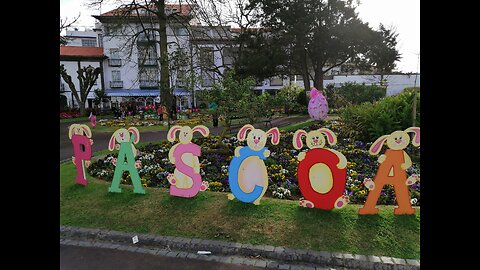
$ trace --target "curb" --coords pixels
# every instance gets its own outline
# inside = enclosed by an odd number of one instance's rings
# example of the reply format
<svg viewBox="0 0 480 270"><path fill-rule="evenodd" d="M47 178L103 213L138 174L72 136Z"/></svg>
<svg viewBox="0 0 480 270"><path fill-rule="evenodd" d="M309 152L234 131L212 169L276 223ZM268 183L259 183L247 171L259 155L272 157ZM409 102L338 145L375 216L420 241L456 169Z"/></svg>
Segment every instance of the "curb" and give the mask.
<svg viewBox="0 0 480 270"><path fill-rule="evenodd" d="M66 226L60 226L60 235L64 244L68 244L68 241L82 240L114 242L116 244L128 244L132 249L146 249L143 247L151 247L171 249L184 251L183 253L193 252L195 256L188 258L201 258L206 255L196 255L197 250L206 250L219 255L227 256L234 263L240 259L234 260L234 256L245 256L260 257L264 259L290 263L315 265L325 267L341 268L343 267L366 270L415 270L420 269L420 261L416 260L404 259L380 256L372 256L358 255L343 253L307 250L293 249L285 247L276 247L269 245L256 245L214 240L207 240L195 238L190 238L131 233L109 230L85 228ZM137 234L139 242L134 245L131 238ZM102 244L97 244L98 247L112 245L112 243L104 243ZM267 265L262 267L276 268L270 267ZM247 261L251 259L242 258Z"/></svg>

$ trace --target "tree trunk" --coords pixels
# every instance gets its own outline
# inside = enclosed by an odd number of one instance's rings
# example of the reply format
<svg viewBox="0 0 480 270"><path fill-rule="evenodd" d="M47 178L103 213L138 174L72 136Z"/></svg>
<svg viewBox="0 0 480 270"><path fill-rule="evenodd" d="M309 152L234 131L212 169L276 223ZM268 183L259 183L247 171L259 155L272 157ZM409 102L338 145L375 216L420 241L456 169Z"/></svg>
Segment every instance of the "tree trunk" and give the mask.
<svg viewBox="0 0 480 270"><path fill-rule="evenodd" d="M311 87L310 84L310 79L308 74L309 73L304 71L303 75L302 73L303 78L304 86L305 91L309 91Z"/></svg>
<svg viewBox="0 0 480 270"><path fill-rule="evenodd" d="M80 116L86 116L85 102L78 101L79 105L80 112Z"/></svg>
<svg viewBox="0 0 480 270"><path fill-rule="evenodd" d="M165 13L165 0L159 0L158 3L159 30L160 42L160 89L161 104L163 104L169 111L172 107L172 95L170 91L169 78L168 59L167 36L166 31L167 19Z"/></svg>
<svg viewBox="0 0 480 270"><path fill-rule="evenodd" d="M314 87L318 90L322 92L323 92L323 82L324 80L323 75L324 75L322 71L321 70L317 70L315 71L314 80Z"/></svg>

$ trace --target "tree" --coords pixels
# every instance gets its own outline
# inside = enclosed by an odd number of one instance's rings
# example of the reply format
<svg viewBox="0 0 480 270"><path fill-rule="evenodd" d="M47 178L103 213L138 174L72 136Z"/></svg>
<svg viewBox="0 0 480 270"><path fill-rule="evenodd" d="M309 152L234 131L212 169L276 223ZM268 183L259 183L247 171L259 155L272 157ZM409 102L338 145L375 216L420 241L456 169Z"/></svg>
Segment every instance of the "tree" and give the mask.
<svg viewBox="0 0 480 270"><path fill-rule="evenodd" d="M60 27L59 29L60 35L62 31L67 29L77 22L80 16L80 13L78 16L74 18L71 22L68 22L68 18L62 19L60 19ZM63 45L67 45L69 40L68 39L67 37L63 36L60 36L60 43L61 47Z"/></svg>
<svg viewBox="0 0 480 270"><path fill-rule="evenodd" d="M108 97L103 89L95 89L94 91L95 97L93 101L96 106L98 106L103 102L109 101L109 97Z"/></svg>
<svg viewBox="0 0 480 270"><path fill-rule="evenodd" d="M217 113L225 118L225 128L221 134L222 138L225 134L230 132L231 122L233 117L242 115L247 113L248 108L252 107L252 103L253 88L255 84L255 80L251 79L235 79L235 72L232 70L225 73L222 81L213 85L211 90L205 90L201 92L201 98L210 102L215 102L218 106Z"/></svg>
<svg viewBox="0 0 480 270"><path fill-rule="evenodd" d="M77 90L73 82L71 76L67 72L63 64L60 67L60 74L63 79L68 85L74 96L76 100L79 105L80 111L80 116L86 116L85 104L86 104L88 94L89 94L94 84L101 72L101 70L99 67L95 68L90 65L87 67L81 67L79 61L78 63L77 77L79 82L79 89Z"/></svg>
<svg viewBox="0 0 480 270"><path fill-rule="evenodd" d="M288 48L288 62L283 64L303 76L305 89L310 90L309 80L313 79L315 88L322 90L324 74L334 68L353 61L368 51L368 43L373 33L372 29L358 18L352 1L330 0L296 0L292 1L270 0L252 0L249 7L253 9L258 7L264 12L255 19L264 27L282 36L285 43L279 45L283 48Z"/></svg>
<svg viewBox="0 0 480 270"><path fill-rule="evenodd" d="M120 36L124 37L122 48L127 52L127 56L131 62L137 62L138 66L142 66L147 61L155 61L158 70L153 74L146 72L146 68L140 68L139 77L139 82L142 76L147 76L149 82L156 80L160 90L161 104L170 109L173 104L173 96L170 85L169 58L167 36L167 23L182 16L182 8L185 9L185 5L180 5L180 9L176 11L170 10L167 15L166 0L132 0L128 1L114 0L112 1L118 3L118 8L110 12L110 16L106 17L98 16L93 16L108 23L108 30L105 36L110 35L117 38ZM109 0L92 0L89 5L96 8ZM158 43L160 54L157 54L156 46ZM138 53L138 59L132 57ZM158 71L159 70L160 79L158 82Z"/></svg>
<svg viewBox="0 0 480 270"><path fill-rule="evenodd" d="M395 62L401 59L401 55L396 48L397 44L397 40L398 34L392 26L388 29L383 26L383 24L379 24L379 30L375 32L371 41L370 49L364 56L359 59L360 64L359 64L361 68L373 70L374 74L380 74L380 85L384 85L385 81L384 80L384 75L391 73L396 66Z"/></svg>
<svg viewBox="0 0 480 270"><path fill-rule="evenodd" d="M301 87L295 84L289 84L289 85L282 87L277 94L283 102L284 108L286 114L289 115L298 107L297 96L305 90L301 88Z"/></svg>

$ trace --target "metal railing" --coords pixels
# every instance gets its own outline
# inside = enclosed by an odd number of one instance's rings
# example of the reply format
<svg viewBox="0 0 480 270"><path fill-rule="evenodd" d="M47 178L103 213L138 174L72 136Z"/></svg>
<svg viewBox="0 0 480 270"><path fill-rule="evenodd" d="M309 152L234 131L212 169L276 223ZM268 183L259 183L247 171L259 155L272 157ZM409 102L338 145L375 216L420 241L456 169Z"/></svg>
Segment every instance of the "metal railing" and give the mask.
<svg viewBox="0 0 480 270"><path fill-rule="evenodd" d="M109 66L121 66L122 64L122 59L110 59L108 60Z"/></svg>
<svg viewBox="0 0 480 270"><path fill-rule="evenodd" d="M123 88L123 81L110 81L110 87L113 88Z"/></svg>
<svg viewBox="0 0 480 270"><path fill-rule="evenodd" d="M139 58L138 60L138 64L144 66L156 66L157 64L157 62L155 58Z"/></svg>
<svg viewBox="0 0 480 270"><path fill-rule="evenodd" d="M157 88L158 86L158 81L156 80L139 80L140 88Z"/></svg>

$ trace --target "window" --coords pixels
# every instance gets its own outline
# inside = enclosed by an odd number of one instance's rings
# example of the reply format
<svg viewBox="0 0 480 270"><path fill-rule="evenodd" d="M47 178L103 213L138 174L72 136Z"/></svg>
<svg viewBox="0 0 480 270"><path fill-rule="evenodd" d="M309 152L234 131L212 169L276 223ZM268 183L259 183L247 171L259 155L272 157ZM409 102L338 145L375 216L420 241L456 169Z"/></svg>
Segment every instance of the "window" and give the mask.
<svg viewBox="0 0 480 270"><path fill-rule="evenodd" d="M123 80L122 82L121 77L120 70L112 70L112 78L110 82L110 87L113 88L123 88Z"/></svg>
<svg viewBox="0 0 480 270"><path fill-rule="evenodd" d="M139 71L139 80L140 88L158 88L158 80L159 78L158 73L158 69L156 68L152 68L142 67Z"/></svg>
<svg viewBox="0 0 480 270"><path fill-rule="evenodd" d="M138 46L138 53L139 57L138 61L139 65L156 65L157 54L156 52L156 48L153 44L153 46Z"/></svg>
<svg viewBox="0 0 480 270"><path fill-rule="evenodd" d="M110 58L113 59L120 59L119 53L119 49L117 48L111 48L110 51Z"/></svg>
<svg viewBox="0 0 480 270"><path fill-rule="evenodd" d="M200 63L202 67L210 68L214 66L214 59L213 48L211 47L204 47L200 49Z"/></svg>
<svg viewBox="0 0 480 270"><path fill-rule="evenodd" d="M103 47L103 35L102 34L98 34L98 43L99 47Z"/></svg>
<svg viewBox="0 0 480 270"><path fill-rule="evenodd" d="M180 27L176 27L178 28L174 28L174 32L176 36L184 36L188 35L188 32L186 28Z"/></svg>
<svg viewBox="0 0 480 270"><path fill-rule="evenodd" d="M119 70L112 70L112 81L121 81L121 75Z"/></svg>
<svg viewBox="0 0 480 270"><path fill-rule="evenodd" d="M177 70L176 85L178 87L182 87L184 86L184 82L186 78L186 72L183 70Z"/></svg>
<svg viewBox="0 0 480 270"><path fill-rule="evenodd" d="M213 72L203 71L203 69L201 73L202 81L202 86L207 87L208 87L212 86L215 81L215 76Z"/></svg>
<svg viewBox="0 0 480 270"><path fill-rule="evenodd" d="M234 55L236 54L237 50L236 48L224 48L223 51L223 65L232 65L234 61Z"/></svg>
<svg viewBox="0 0 480 270"><path fill-rule="evenodd" d="M82 39L82 46L87 47L96 47L97 43L96 45L96 40L94 39Z"/></svg>

